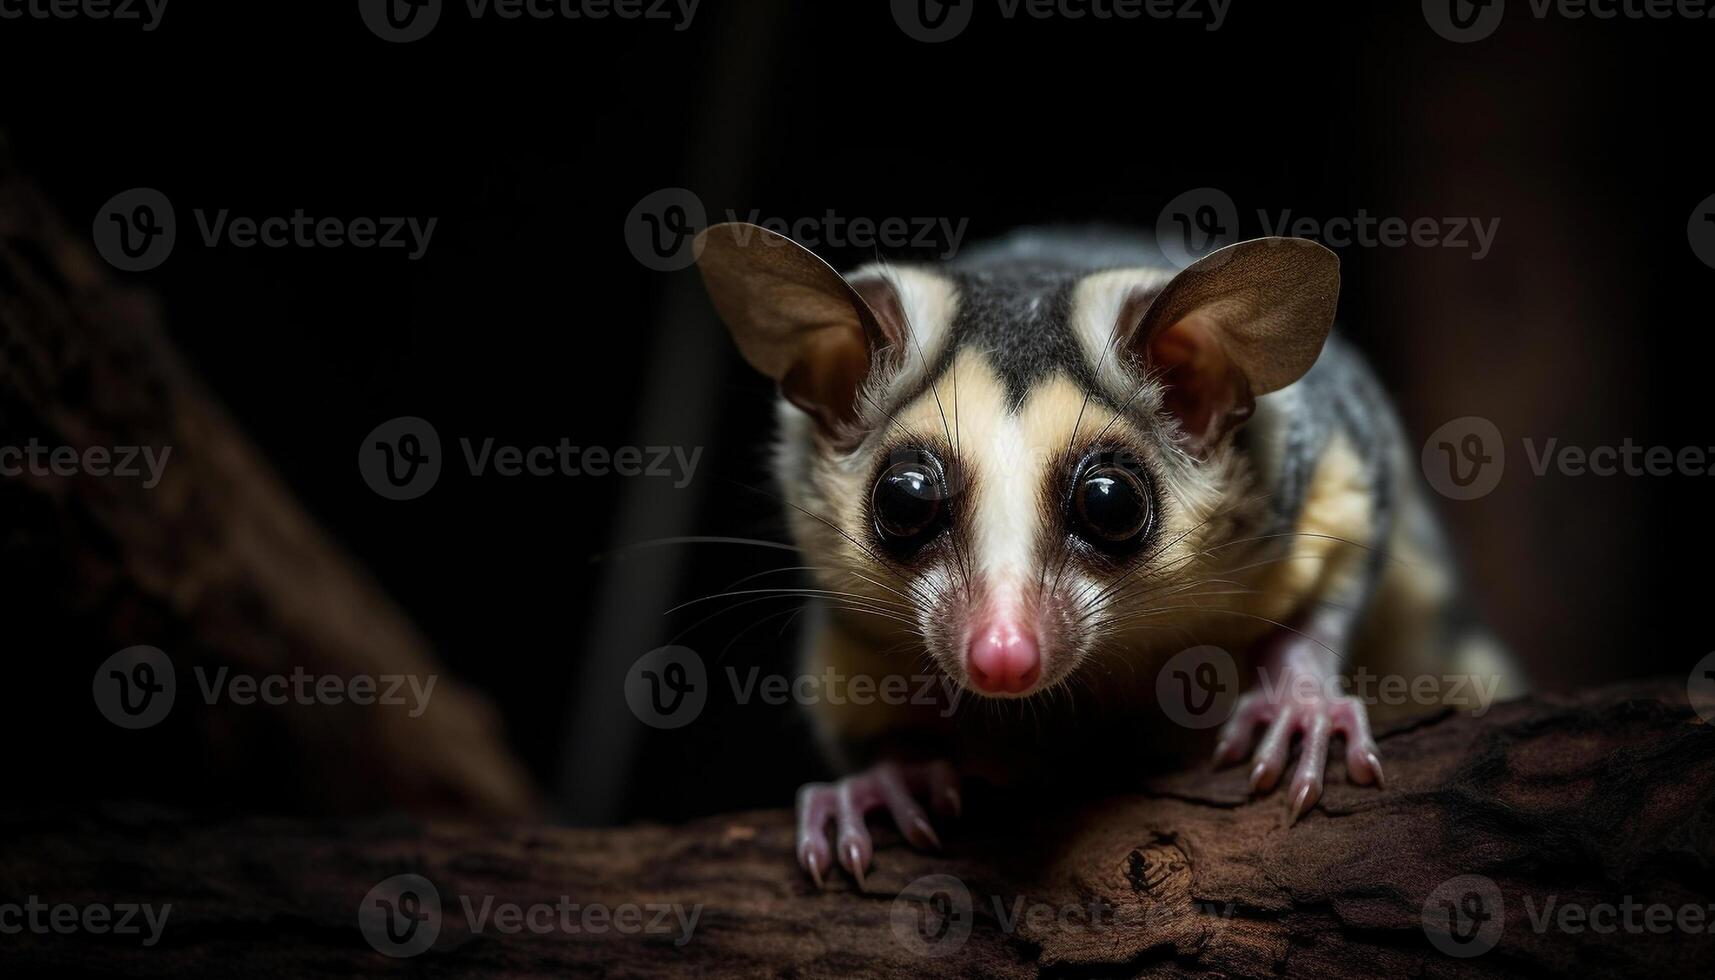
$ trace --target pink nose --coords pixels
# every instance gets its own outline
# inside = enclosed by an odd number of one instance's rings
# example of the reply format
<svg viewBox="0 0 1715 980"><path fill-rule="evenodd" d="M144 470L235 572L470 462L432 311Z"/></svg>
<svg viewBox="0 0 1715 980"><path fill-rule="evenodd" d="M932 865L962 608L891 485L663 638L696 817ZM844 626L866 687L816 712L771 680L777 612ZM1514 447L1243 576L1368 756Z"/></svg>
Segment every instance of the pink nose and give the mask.
<svg viewBox="0 0 1715 980"><path fill-rule="evenodd" d="M991 622L973 634L968 653L968 672L974 685L982 692L1019 694L1028 691L1040 677L1041 660L1038 646L1032 631L1013 621L1000 620Z"/></svg>

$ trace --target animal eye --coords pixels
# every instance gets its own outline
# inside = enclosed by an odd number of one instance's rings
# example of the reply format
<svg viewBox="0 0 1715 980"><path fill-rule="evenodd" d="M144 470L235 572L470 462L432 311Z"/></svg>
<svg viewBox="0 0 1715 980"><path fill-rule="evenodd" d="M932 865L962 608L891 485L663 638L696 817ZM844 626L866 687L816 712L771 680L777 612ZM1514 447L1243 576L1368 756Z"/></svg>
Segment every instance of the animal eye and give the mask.
<svg viewBox="0 0 1715 980"><path fill-rule="evenodd" d="M914 550L931 540L946 523L947 486L944 471L938 460L927 452L914 450L904 454L882 471L872 491L872 510L875 527L883 542L896 551Z"/></svg>
<svg viewBox="0 0 1715 980"><path fill-rule="evenodd" d="M1085 464L1074 485L1071 504L1074 531L1090 543L1107 551L1121 550L1137 545L1150 524L1152 504L1140 466L1127 457L1096 458Z"/></svg>

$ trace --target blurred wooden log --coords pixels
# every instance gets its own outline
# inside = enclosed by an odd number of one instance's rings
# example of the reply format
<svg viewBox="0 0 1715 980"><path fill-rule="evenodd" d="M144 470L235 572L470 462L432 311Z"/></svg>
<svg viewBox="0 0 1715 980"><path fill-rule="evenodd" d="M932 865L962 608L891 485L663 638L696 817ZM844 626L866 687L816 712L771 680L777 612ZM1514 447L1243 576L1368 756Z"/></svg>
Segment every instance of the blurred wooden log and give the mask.
<svg viewBox="0 0 1715 980"><path fill-rule="evenodd" d="M88 229L71 229L46 205L37 187L0 163L0 447L147 447L170 452L159 484L102 476L18 473L0 478L0 606L8 625L7 704L0 725L10 744L26 744L7 773L15 793L52 785L54 796L149 796L228 806L355 811L388 806L498 814L528 813L535 791L503 741L492 707L470 691L439 675L425 713L326 704L270 706L199 703L194 667L251 675L414 676L423 683L441 671L421 636L373 582L322 532L194 377L168 341L148 295L119 285L88 243ZM91 699L91 679L107 656L138 643L162 648L178 670L178 700L169 719L146 731L124 731L101 720Z"/></svg>
<svg viewBox="0 0 1715 980"><path fill-rule="evenodd" d="M23 934L4 938L7 958L27 975L94 972L179 978L226 975L235 963L263 977L338 972L462 976L1195 976L1270 977L1653 976L1707 975L1715 921L1715 732L1686 705L1683 687L1667 684L1499 705L1482 719L1447 714L1381 734L1390 782L1384 791L1343 785L1337 764L1323 807L1286 829L1281 799L1248 800L1241 773L1183 772L1133 795L1043 809L974 793L966 822L943 828L944 854L921 854L883 837L864 893L842 878L818 893L793 864L791 815L783 810L710 818L686 826L583 830L386 821L308 825L272 820L209 822L157 811L103 809L70 821L16 812L0 820L0 876L7 901L172 903L158 943L145 949L137 938ZM367 941L358 910L391 907L400 893L377 885L399 874L421 874L433 891L414 881L424 951L406 958L372 919ZM1431 941L1441 898L1478 914L1451 927L1474 935L1453 958ZM1641 931L1626 932L1626 903L1702 912L1698 927L1649 932L1650 912L1631 913ZM547 908L513 934L498 928L510 906ZM612 924L583 916L589 905L613 914ZM1581 930L1566 908L1593 915ZM555 905L579 905L563 920Z"/></svg>

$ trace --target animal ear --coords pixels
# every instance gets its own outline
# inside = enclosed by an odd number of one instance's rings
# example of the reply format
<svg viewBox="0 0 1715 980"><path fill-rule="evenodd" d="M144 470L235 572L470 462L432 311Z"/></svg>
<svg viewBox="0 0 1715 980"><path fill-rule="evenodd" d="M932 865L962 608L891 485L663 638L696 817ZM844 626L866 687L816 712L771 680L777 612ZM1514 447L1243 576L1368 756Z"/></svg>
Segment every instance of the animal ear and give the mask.
<svg viewBox="0 0 1715 980"><path fill-rule="evenodd" d="M1121 316L1138 318L1123 342L1166 384L1165 406L1178 420L1192 450L1201 456L1252 414L1255 396L1279 390L1302 377L1314 364L1331 329L1339 288L1339 260L1331 250L1309 240L1274 237L1241 242L1213 252L1183 270L1147 302L1140 315L1134 303Z"/></svg>
<svg viewBox="0 0 1715 980"><path fill-rule="evenodd" d="M898 302L891 286L879 279L850 283L819 257L790 239L753 224L733 222L714 225L699 234L694 244L697 264L711 300L748 363L777 382L786 400L814 417L823 432L838 443L850 443L858 412L857 395L873 366L900 349L903 332Z"/></svg>

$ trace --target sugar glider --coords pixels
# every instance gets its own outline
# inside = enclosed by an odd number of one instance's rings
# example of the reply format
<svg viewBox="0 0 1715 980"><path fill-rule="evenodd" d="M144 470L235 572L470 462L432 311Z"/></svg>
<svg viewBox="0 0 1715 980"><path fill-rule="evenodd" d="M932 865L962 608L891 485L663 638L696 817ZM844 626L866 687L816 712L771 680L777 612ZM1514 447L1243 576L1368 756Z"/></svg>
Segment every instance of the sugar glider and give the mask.
<svg viewBox="0 0 1715 980"><path fill-rule="evenodd" d="M1345 773L1354 783L1380 785L1384 774L1365 706L1336 681L1361 665L1373 675L1479 675L1518 684L1503 654L1468 613L1399 426L1383 391L1351 346L1332 334L1340 265L1330 250L1302 239L1264 238L1225 247L1175 271L1147 238L1055 231L1024 232L942 264L869 264L844 276L797 243L757 226L731 222L705 229L694 246L708 294L747 362L777 383L781 401L775 471L794 541L814 570L819 600L804 652L806 674L880 677L935 672L956 681L960 702L951 708L910 698L825 701L815 707L817 729L844 778L799 791L797 859L819 885L837 862L860 883L874 852L865 817L885 810L913 845L939 846L929 815L956 816L961 775L1011 783L1083 761L1126 772L1131 749L1174 735L1154 684L1164 661L1191 646L1214 646L1262 681L1239 698L1214 747L1217 764L1253 760L1249 782L1262 795L1285 780L1289 823L1317 804L1333 739L1343 740Z"/></svg>

